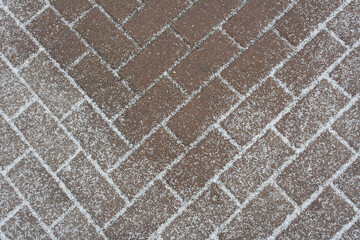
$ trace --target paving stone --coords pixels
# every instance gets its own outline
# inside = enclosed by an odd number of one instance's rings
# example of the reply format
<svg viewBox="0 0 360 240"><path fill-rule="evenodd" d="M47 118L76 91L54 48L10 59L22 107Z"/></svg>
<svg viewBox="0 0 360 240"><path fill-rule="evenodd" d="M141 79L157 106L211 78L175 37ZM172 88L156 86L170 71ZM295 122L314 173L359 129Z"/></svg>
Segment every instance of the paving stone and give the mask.
<svg viewBox="0 0 360 240"><path fill-rule="evenodd" d="M307 209L297 218L289 226L277 239L329 239L345 224L349 222L354 214L354 211L345 201L335 194L333 190L326 188L323 192L315 201L311 203Z"/></svg>
<svg viewBox="0 0 360 240"><path fill-rule="evenodd" d="M189 145L191 143L204 131L212 124L214 124L219 117L223 114L225 114L238 99L238 98L226 85L222 83L220 79L216 78L209 84L205 87L201 93L196 96L185 106L170 119L168 123L169 128L182 140L185 145Z"/></svg>
<svg viewBox="0 0 360 240"><path fill-rule="evenodd" d="M327 131L319 136L315 141L311 143L309 147L305 150L278 176L277 181L280 187L282 187L293 200L300 205L328 179L344 164L351 158L351 152L331 134Z"/></svg>
<svg viewBox="0 0 360 240"><path fill-rule="evenodd" d="M355 240L360 238L360 220L358 220L349 230L345 232L345 234L341 237L345 240Z"/></svg>
<svg viewBox="0 0 360 240"><path fill-rule="evenodd" d="M280 112L284 110L287 105L291 100L291 96L284 92L283 89L278 86L276 82L269 78L265 83L258 88L251 96L240 104L220 125L236 140L239 145L244 146L255 136L260 133L265 126L270 123L272 119L276 117Z"/></svg>
<svg viewBox="0 0 360 240"><path fill-rule="evenodd" d="M109 15L111 15L114 20L120 24L124 21L127 16L128 16L141 5L139 3L137 0L110 0L112 1L106 0L94 0L107 11Z"/></svg>
<svg viewBox="0 0 360 240"><path fill-rule="evenodd" d="M115 164L119 158L123 156L128 149L125 142L119 137L92 107L92 106L87 103L83 103L79 108L72 112L73 113L64 120L65 126L71 131L80 144L85 150L99 165L104 170L106 170Z"/></svg>
<svg viewBox="0 0 360 240"><path fill-rule="evenodd" d="M359 93L360 93L360 80L359 82L360 74L360 47L359 47L354 50L337 66L334 69L330 74L331 77L342 87L348 92L352 95L354 96Z"/></svg>
<svg viewBox="0 0 360 240"><path fill-rule="evenodd" d="M146 191L144 195L141 197L116 220L111 226L106 229L105 234L109 239L146 239L152 232L156 231L157 227L164 223L168 217L175 213L176 209L179 207L179 203L164 186L160 181L156 181L152 187Z"/></svg>
<svg viewBox="0 0 360 240"><path fill-rule="evenodd" d="M144 144L140 147L125 160L121 162L121 164L110 175L119 187L129 198L133 198L138 192L158 174L164 170L170 163L174 161L179 154L183 152L183 147L177 143L175 139L168 134L162 127L156 133L146 140Z"/></svg>
<svg viewBox="0 0 360 240"><path fill-rule="evenodd" d="M177 38L174 34L168 30L163 33L153 42L145 49L141 52L128 64L119 71L122 78L126 79L129 83L129 87L137 93L139 93L146 89L156 78L168 68L172 66L174 62L186 53L187 49L186 45Z"/></svg>
<svg viewBox="0 0 360 240"><path fill-rule="evenodd" d="M56 122L45 110L40 104L36 102L26 109L15 121L15 123L19 129L30 143L37 151L43 159L50 167L54 171L63 163L75 152L76 148L75 144L71 141L64 131L60 128Z"/></svg>
<svg viewBox="0 0 360 240"><path fill-rule="evenodd" d="M278 37L273 31L269 31L263 36L253 45L243 53L222 72L222 76L238 91L242 94L246 94L250 88L257 84L260 80L268 75L269 71L283 60L290 51L283 40Z"/></svg>
<svg viewBox="0 0 360 240"><path fill-rule="evenodd" d="M292 206L273 186L269 186L260 192L258 196L247 205L230 223L219 235L219 239L265 239L272 234L272 231L280 225L280 223L284 221L287 215L294 211Z"/></svg>
<svg viewBox="0 0 360 240"><path fill-rule="evenodd" d="M216 71L233 57L239 50L227 37L217 30L216 32L203 42L203 43L178 65L172 70L170 74L176 82L180 83L180 86L190 93L198 89L200 85L207 81L212 74L216 72Z"/></svg>
<svg viewBox="0 0 360 240"><path fill-rule="evenodd" d="M135 53L135 47L134 43L130 40L98 9L96 8L87 13L79 22L78 21L74 27L84 38L88 43L93 46L96 51L104 58L106 62L110 64L113 68L117 68L120 64L128 59L131 55Z"/></svg>
<svg viewBox="0 0 360 240"><path fill-rule="evenodd" d="M84 215L76 208L73 210L64 217L64 219L54 226L54 231L53 229L54 234L59 240L78 239L84 239L82 240L91 239L105 239L97 233L95 228L91 225L88 222Z"/></svg>
<svg viewBox="0 0 360 240"><path fill-rule="evenodd" d="M24 22L28 20L32 17L45 6L45 1L43 0L31 0L33 1L25 0L3 0L2 2L8 7L10 11L14 13L17 18L22 22Z"/></svg>
<svg viewBox="0 0 360 240"><path fill-rule="evenodd" d="M8 165L12 163L15 159L23 154L27 148L25 144L20 138L6 121L1 117L0 118L0 143L1 141L0 150L0 170L2 170Z"/></svg>
<svg viewBox="0 0 360 240"><path fill-rule="evenodd" d="M183 199L187 201L205 185L207 181L211 179L218 171L225 166L225 164L232 160L237 153L236 147L231 144L229 140L224 138L219 131L215 130L209 133L205 138L180 161L172 167L171 171L167 172L164 178L171 187L176 190Z"/></svg>
<svg viewBox="0 0 360 240"><path fill-rule="evenodd" d="M47 9L41 14L32 22L27 26L28 29L34 36L47 50L52 56L62 67L66 67L73 62L79 57L86 51L86 47L80 40L76 35L61 19L53 10Z"/></svg>
<svg viewBox="0 0 360 240"><path fill-rule="evenodd" d="M183 15L172 25L175 31L176 31L189 43L193 45L205 36L213 27L219 23L229 15L233 9L240 5L239 1L233 0L200 0L188 11Z"/></svg>
<svg viewBox="0 0 360 240"><path fill-rule="evenodd" d="M100 60L98 57L92 54L89 54L78 63L73 69L69 71L70 74L91 99L95 102L104 113L110 118L117 114L121 109L127 105L134 96L123 84L121 84L120 80L115 77Z"/></svg>
<svg viewBox="0 0 360 240"><path fill-rule="evenodd" d="M219 225L223 222L236 210L236 206L228 196L216 185L212 184L209 190L203 193L201 197L196 202L192 204L178 217L166 228L162 235L162 239L205 239L209 237L209 233L214 232L214 227Z"/></svg>
<svg viewBox="0 0 360 240"><path fill-rule="evenodd" d="M163 78L158 82L148 91L133 105L125 110L125 112L116 120L115 124L124 135L133 143L140 141L143 137L149 133L151 129L155 127L166 117L175 110L177 106L185 100L185 96L180 91L171 81L165 78Z"/></svg>
<svg viewBox="0 0 360 240"><path fill-rule="evenodd" d="M276 77L286 84L291 91L297 95L324 72L330 65L338 59L345 50L346 49L326 32L322 31L311 41L295 56L289 61L276 73Z"/></svg>
<svg viewBox="0 0 360 240"><path fill-rule="evenodd" d="M350 4L345 7L343 11L338 14L335 18L328 23L328 28L335 32L341 39L347 43L347 44L352 45L360 38L360 5L359 1L352 1Z"/></svg>
<svg viewBox="0 0 360 240"><path fill-rule="evenodd" d="M301 100L298 103L293 109L289 112L277 123L276 128L296 147L300 147L316 133L320 127L327 123L328 120L337 113L340 109L344 107L347 101L346 97L325 80L323 80Z"/></svg>
<svg viewBox="0 0 360 240"><path fill-rule="evenodd" d="M360 128L359 130L360 122L360 101L358 101L347 111L333 124L332 128L336 130L340 136L346 140L352 148L353 147L356 151L360 151L360 141L359 143L360 135Z"/></svg>
<svg viewBox="0 0 360 240"><path fill-rule="evenodd" d="M76 103L81 97L81 95L64 75L59 70L51 61L46 55L46 54L42 52L27 66L23 69L22 69L20 73L24 79L54 114L59 118L60 118L67 112L71 109L72 105Z"/></svg>
<svg viewBox="0 0 360 240"><path fill-rule="evenodd" d="M4 233L7 238L17 240L25 239L32 240L46 240L51 239L50 237L40 225L39 221L35 218L27 208L23 208L18 212L1 227L1 229Z"/></svg>
<svg viewBox="0 0 360 240"><path fill-rule="evenodd" d="M25 198L29 202L31 206L45 224L50 225L59 217L66 212L66 210L70 208L72 204L70 200L57 183L47 171L40 163L38 159L31 153L30 153L13 168L9 171L8 175Z"/></svg>
<svg viewBox="0 0 360 240"><path fill-rule="evenodd" d="M54 7L54 8L58 10L65 19L66 20L71 23L83 14L83 13L91 8L91 4L86 0L75 0L77 1L69 0L51 0L49 1Z"/></svg>
<svg viewBox="0 0 360 240"><path fill-rule="evenodd" d="M4 218L20 204L21 204L21 201L16 193L9 183L1 176L0 177L0 193L1 191L0 200L0 219L2 222Z"/></svg>
<svg viewBox="0 0 360 240"><path fill-rule="evenodd" d="M226 31L239 42L241 46L245 47L250 41L260 34L263 29L269 24L287 8L291 2L290 0L281 1L267 0L256 0L249 2L243 7L231 18L223 26Z"/></svg>
<svg viewBox="0 0 360 240"><path fill-rule="evenodd" d="M16 23L14 19L13 19L6 13L0 8L0 50L2 54L4 54L11 64L17 67L23 63L28 57L36 52L38 48L32 40L26 34Z"/></svg>
<svg viewBox="0 0 360 240"><path fill-rule="evenodd" d="M312 0L301 0L289 11L276 23L275 27L280 33L283 36L291 42L292 44L297 45L302 41L316 28L318 24L326 20L327 17L340 6L342 0L326 0L322 1Z"/></svg>
<svg viewBox="0 0 360 240"><path fill-rule="evenodd" d="M151 37L159 31L174 18L189 5L189 1L185 0L159 0L157 1L150 1L138 12L127 22L123 26L126 31L139 43L143 45L151 39Z"/></svg>
<svg viewBox="0 0 360 240"><path fill-rule="evenodd" d="M280 167L281 167L288 158L294 154L294 151L287 146L282 140L271 131L269 131L261 138L238 159L234 163L231 168L222 174L221 180L225 185L237 198L240 202L244 202L247 197L253 192L265 181Z"/></svg>
<svg viewBox="0 0 360 240"><path fill-rule="evenodd" d="M117 212L121 210L124 205L124 201L111 185L104 179L96 169L86 158L83 153L80 153L70 162L68 166L61 170L58 174L59 178L63 181L66 186L72 193L77 200L87 211L95 222L101 226L102 226L114 216Z"/></svg>

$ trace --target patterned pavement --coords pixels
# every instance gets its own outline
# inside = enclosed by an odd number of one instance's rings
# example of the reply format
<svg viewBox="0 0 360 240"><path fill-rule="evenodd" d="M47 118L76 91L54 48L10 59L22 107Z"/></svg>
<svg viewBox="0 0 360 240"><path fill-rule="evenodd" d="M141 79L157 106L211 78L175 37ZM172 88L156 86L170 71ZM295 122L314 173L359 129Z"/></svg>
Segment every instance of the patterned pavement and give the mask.
<svg viewBox="0 0 360 240"><path fill-rule="evenodd" d="M0 154L0 239L277 239L360 239L360 15L360 0L58 0L0 0L0 111L1 115Z"/></svg>

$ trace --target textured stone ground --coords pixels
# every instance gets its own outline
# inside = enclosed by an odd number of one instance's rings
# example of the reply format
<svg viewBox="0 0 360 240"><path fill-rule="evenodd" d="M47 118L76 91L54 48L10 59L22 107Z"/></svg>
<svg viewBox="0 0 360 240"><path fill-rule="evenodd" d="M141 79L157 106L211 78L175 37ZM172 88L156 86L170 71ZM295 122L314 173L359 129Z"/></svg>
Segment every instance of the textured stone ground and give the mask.
<svg viewBox="0 0 360 240"><path fill-rule="evenodd" d="M360 239L360 99L360 0L354 0L114 0L0 0L0 111L1 115L0 150L0 235L1 239L255 239Z"/></svg>

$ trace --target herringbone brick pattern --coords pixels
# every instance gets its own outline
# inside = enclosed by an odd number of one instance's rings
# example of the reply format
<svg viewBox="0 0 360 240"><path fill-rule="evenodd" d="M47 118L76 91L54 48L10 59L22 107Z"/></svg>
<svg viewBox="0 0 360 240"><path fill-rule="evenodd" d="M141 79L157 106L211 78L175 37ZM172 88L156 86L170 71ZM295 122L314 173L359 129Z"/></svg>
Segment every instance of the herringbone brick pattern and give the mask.
<svg viewBox="0 0 360 240"><path fill-rule="evenodd" d="M360 239L360 99L360 0L49 0L0 0L0 111L1 115L0 150L0 239L297 239Z"/></svg>

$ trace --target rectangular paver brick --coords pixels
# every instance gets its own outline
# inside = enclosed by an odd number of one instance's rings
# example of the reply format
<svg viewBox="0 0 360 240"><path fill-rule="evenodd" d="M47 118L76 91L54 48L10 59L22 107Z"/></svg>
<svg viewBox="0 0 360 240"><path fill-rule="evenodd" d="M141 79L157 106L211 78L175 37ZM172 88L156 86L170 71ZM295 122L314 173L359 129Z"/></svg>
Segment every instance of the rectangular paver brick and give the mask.
<svg viewBox="0 0 360 240"><path fill-rule="evenodd" d="M138 192L158 174L164 170L170 163L174 161L179 154L183 151L183 147L177 143L175 139L168 134L162 127L158 131L149 138L133 153L125 160L121 162L120 166L113 171L110 176L113 178L115 184L117 184L122 191L129 197L133 198Z"/></svg>
<svg viewBox="0 0 360 240"><path fill-rule="evenodd" d="M148 91L133 105L125 110L125 112L116 120L115 124L124 135L133 143L137 142L150 132L151 129L155 127L177 107L186 98L175 85L170 80L163 78L158 82Z"/></svg>
<svg viewBox="0 0 360 240"><path fill-rule="evenodd" d="M260 34L263 29L269 24L288 7L291 2L290 0L281 1L277 0L257 0L249 2L236 13L236 15L229 19L229 21L224 24L224 29L233 37L239 42L241 46L245 47L250 41Z"/></svg>
<svg viewBox="0 0 360 240"><path fill-rule="evenodd" d="M83 13L91 8L91 4L86 0L75 0L77 1L71 0L50 0L49 2L53 5L55 9L57 9L60 13L67 21L71 23Z"/></svg>
<svg viewBox="0 0 360 240"><path fill-rule="evenodd" d="M156 78L168 68L172 66L174 62L186 53L187 49L186 45L182 42L169 30L168 30L163 33L153 42L138 55L129 63L121 69L119 73L122 78L126 79L129 83L130 88L134 90L137 93L139 93L146 89Z"/></svg>
<svg viewBox="0 0 360 240"><path fill-rule="evenodd" d="M284 92L284 90L278 86L276 82L269 78L265 83L258 88L253 94L239 105L221 124L236 141L242 146L246 145L253 137L260 133L265 126L270 123L272 119L276 117L280 112L284 110L287 105L291 100L291 96Z"/></svg>
<svg viewBox="0 0 360 240"><path fill-rule="evenodd" d="M28 20L36 14L41 8L45 6L45 1L43 0L31 0L33 1L25 0L3 0L2 2L8 7L10 11L14 13L17 18L22 22L24 22Z"/></svg>
<svg viewBox="0 0 360 240"><path fill-rule="evenodd" d="M341 237L346 240L350 240L359 239L360 237L360 220L358 220L349 230L345 232L345 234Z"/></svg>
<svg viewBox="0 0 360 240"><path fill-rule="evenodd" d="M62 67L66 67L86 51L86 47L80 40L76 35L61 19L53 10L47 9L30 24L27 27L37 39L49 52L52 56Z"/></svg>
<svg viewBox="0 0 360 240"><path fill-rule="evenodd" d="M218 130L212 131L193 149L166 174L164 178L172 188L176 190L183 199L187 201L205 185L217 172L219 170L224 167L227 162L231 161L237 152L236 147L231 144L229 140L224 138Z"/></svg>
<svg viewBox="0 0 360 240"><path fill-rule="evenodd" d="M143 45L150 40L152 36L160 30L174 18L183 10L188 6L189 1L185 0L159 0L155 1L150 1L138 12L127 22L123 26L126 31L139 43Z"/></svg>
<svg viewBox="0 0 360 240"><path fill-rule="evenodd" d="M9 171L8 176L14 183L19 190L29 202L31 206L40 217L45 224L50 225L59 217L66 212L66 210L70 208L72 204L68 197L55 180L40 163L38 159L32 154L29 154L23 159L13 168Z"/></svg>
<svg viewBox="0 0 360 240"><path fill-rule="evenodd" d="M304 151L278 176L277 181L280 187L282 187L293 200L300 205L328 179L344 164L351 158L351 152L331 134L327 131L322 134Z"/></svg>
<svg viewBox="0 0 360 240"><path fill-rule="evenodd" d="M95 222L101 226L102 226L108 221L119 211L124 207L124 201L111 185L104 179L96 169L86 158L83 153L80 153L70 162L68 166L61 170L58 174L59 178L63 181L66 186L72 193L77 200L87 211Z"/></svg>
<svg viewBox="0 0 360 240"><path fill-rule="evenodd" d="M172 70L170 73L174 80L180 84L180 86L190 93L196 90L214 73L223 65L231 59L239 50L227 37L217 30L216 32L203 42L197 49L192 52L178 65L174 68Z"/></svg>
<svg viewBox="0 0 360 240"><path fill-rule="evenodd" d="M222 174L221 180L225 185L237 198L241 203L264 182L292 155L294 154L294 151L287 146L282 140L271 131L269 131L242 155L239 159L235 161L233 165L229 170Z"/></svg>
<svg viewBox="0 0 360 240"><path fill-rule="evenodd" d="M14 210L14 209L17 205L21 204L21 200L20 199L14 190L8 182L1 176L0 177L0 193L1 191L0 198L0 221L4 221L3 220L10 212Z"/></svg>
<svg viewBox="0 0 360 240"><path fill-rule="evenodd" d="M191 143L204 131L211 125L215 123L218 118L223 114L225 114L238 99L238 97L218 78L216 78L208 85L185 106L169 120L168 125L173 132L183 141L185 145L189 145Z"/></svg>
<svg viewBox="0 0 360 240"><path fill-rule="evenodd" d="M97 7L88 13L74 26L74 29L78 31L91 46L98 52L100 56L104 58L113 68L117 68L120 64L128 59L131 55L135 53L135 46L133 42L127 38L121 30L116 27Z"/></svg>
<svg viewBox="0 0 360 240"><path fill-rule="evenodd" d="M222 72L222 76L238 91L242 94L246 94L249 89L256 84L269 73L270 70L278 64L286 57L290 50L283 40L276 35L273 31L269 31L243 53Z"/></svg>
<svg viewBox="0 0 360 240"><path fill-rule="evenodd" d="M280 225L285 220L286 216L294 210L292 206L273 186L268 186L260 192L258 196L251 201L230 223L219 235L219 239L223 240L226 239L265 239L272 234L272 231Z"/></svg>
<svg viewBox="0 0 360 240"><path fill-rule="evenodd" d="M318 24L326 20L327 17L338 7L339 7L342 1L340 0L325 0L321 1L315 0L301 0L289 11L276 23L275 27L280 33L283 36L291 42L292 44L297 45L302 41L316 28Z"/></svg>
<svg viewBox="0 0 360 240"><path fill-rule="evenodd" d="M22 113L15 121L15 123L19 129L43 159L50 167L54 171L72 155L77 150L75 145L66 134L58 125L56 121L51 117L39 103L35 102Z"/></svg>
<svg viewBox="0 0 360 240"><path fill-rule="evenodd" d="M115 21L121 24L125 18L133 12L138 6L139 8L139 2L136 0L110 0L112 1L106 0L95 0L98 4L104 8L112 17Z"/></svg>
<svg viewBox="0 0 360 240"><path fill-rule="evenodd" d="M86 93L99 107L110 119L115 115L124 107L130 102L130 99L135 96L121 83L119 79L115 77L111 71L104 65L96 55L89 54L78 63L74 68L69 71L69 73Z"/></svg>
<svg viewBox="0 0 360 240"><path fill-rule="evenodd" d="M183 15L172 25L175 30L189 43L193 45L205 36L214 26L218 24L230 14L233 9L240 5L240 2L236 0L200 0L199 2L195 3L193 7Z"/></svg>
<svg viewBox="0 0 360 240"><path fill-rule="evenodd" d="M106 170L115 164L119 158L123 156L128 149L126 144L110 127L93 108L89 103L84 103L68 117L64 121L65 125L74 135L86 152L92 156L93 160L97 162L102 169Z"/></svg>
<svg viewBox="0 0 360 240"><path fill-rule="evenodd" d="M290 111L277 123L276 127L295 147L299 147L312 137L318 130L322 126L343 107L344 107L347 101L346 97L325 80L323 80L301 100L298 103L294 108Z"/></svg>

